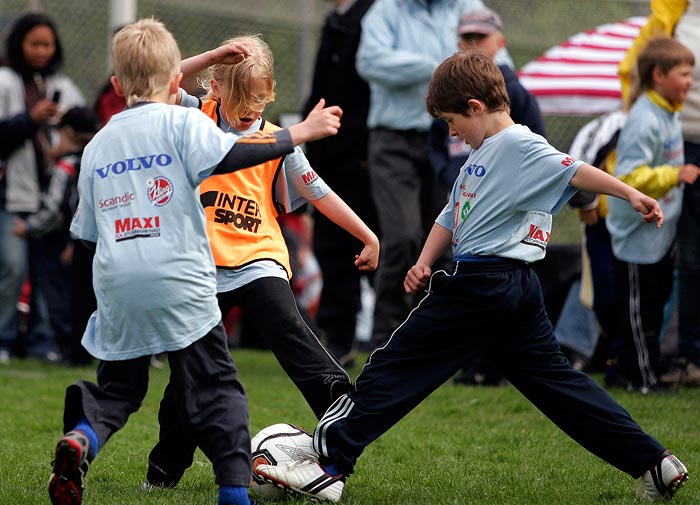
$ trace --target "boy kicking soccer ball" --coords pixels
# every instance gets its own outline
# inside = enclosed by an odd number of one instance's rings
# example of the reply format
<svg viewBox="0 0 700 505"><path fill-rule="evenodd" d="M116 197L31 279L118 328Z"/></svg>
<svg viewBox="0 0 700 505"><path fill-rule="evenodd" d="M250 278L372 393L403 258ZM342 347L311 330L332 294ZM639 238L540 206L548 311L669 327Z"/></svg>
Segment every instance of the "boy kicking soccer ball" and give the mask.
<svg viewBox="0 0 700 505"><path fill-rule="evenodd" d="M559 348L544 307L540 284L529 263L543 259L551 231L551 214L556 213L578 189L611 195L628 201L644 221L662 227L663 217L658 202L598 169L554 150L543 138L511 120L506 89L499 69L486 55L463 52L449 58L436 69L425 100L430 114L446 120L451 134L464 140L474 149L455 182L448 204L437 218L416 264L408 271L403 286L409 294L426 288L427 294L385 345L373 352L356 382L356 390L336 400L315 428L313 445L320 459L284 466L260 465L253 471L262 478L299 494L335 502L341 498L345 481L365 447L384 433L460 369L466 359L481 353L526 397L556 425L586 449L617 468L640 480L637 493L642 500L670 499L689 476L686 467L654 438L646 434L624 409L590 377L573 369ZM455 257L451 272L431 270L432 264L450 244Z"/></svg>

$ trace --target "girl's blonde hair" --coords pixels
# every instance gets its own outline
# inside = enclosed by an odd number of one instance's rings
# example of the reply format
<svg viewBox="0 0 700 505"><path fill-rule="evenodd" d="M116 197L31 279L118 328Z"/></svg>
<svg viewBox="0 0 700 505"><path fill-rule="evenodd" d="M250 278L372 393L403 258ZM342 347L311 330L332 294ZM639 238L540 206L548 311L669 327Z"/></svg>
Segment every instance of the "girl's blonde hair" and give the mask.
<svg viewBox="0 0 700 505"><path fill-rule="evenodd" d="M273 56L269 47L259 34L241 36L226 40L224 44L232 42L243 43L249 48L251 55L238 63L234 64L218 64L211 66L208 70L206 82L200 80L200 84L207 92L204 99L216 99L210 81L217 81L221 104L230 122L247 111L262 112L267 104L275 100L274 86ZM251 81L254 77L266 81L267 87L265 96L255 96L251 90Z"/></svg>
<svg viewBox="0 0 700 505"><path fill-rule="evenodd" d="M137 21L122 28L114 36L112 46L112 52L114 71L122 87L128 107L134 105L137 101L142 100L161 90L168 85L172 77L179 73L181 57L177 43L172 35L161 22L153 18L148 18Z"/></svg>

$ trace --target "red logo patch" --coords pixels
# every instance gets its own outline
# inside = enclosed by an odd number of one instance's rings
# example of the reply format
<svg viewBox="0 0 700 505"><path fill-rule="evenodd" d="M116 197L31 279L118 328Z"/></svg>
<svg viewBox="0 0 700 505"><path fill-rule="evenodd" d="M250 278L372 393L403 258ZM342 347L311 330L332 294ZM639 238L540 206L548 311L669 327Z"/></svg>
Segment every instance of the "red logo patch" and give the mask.
<svg viewBox="0 0 700 505"><path fill-rule="evenodd" d="M568 156L562 160L561 163L563 166L567 167L571 166L574 162L575 160L569 156Z"/></svg>
<svg viewBox="0 0 700 505"><path fill-rule="evenodd" d="M148 197L154 207L155 206L160 207L165 205L171 201L174 190L174 187L171 181L165 177L161 176L158 176L147 181L147 187Z"/></svg>

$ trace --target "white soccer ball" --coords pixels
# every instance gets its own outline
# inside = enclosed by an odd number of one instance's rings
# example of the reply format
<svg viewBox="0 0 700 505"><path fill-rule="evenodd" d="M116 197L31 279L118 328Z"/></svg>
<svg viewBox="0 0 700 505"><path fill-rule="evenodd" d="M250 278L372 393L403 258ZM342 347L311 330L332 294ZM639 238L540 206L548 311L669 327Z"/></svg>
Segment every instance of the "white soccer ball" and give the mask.
<svg viewBox="0 0 700 505"><path fill-rule="evenodd" d="M294 461L317 460L317 456L312 447L312 435L304 429L294 425L285 423L279 423L267 427L259 431L251 440L251 453L253 470L260 464L276 465ZM263 498L276 499L283 497L285 492L272 484L266 482L253 472L253 481L251 487L252 491Z"/></svg>

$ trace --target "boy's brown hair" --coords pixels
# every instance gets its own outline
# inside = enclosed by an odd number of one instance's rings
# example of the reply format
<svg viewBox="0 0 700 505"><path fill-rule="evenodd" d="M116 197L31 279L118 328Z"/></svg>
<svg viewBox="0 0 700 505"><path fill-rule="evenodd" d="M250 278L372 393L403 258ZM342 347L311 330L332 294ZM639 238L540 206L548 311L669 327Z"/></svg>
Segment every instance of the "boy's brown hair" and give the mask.
<svg viewBox="0 0 700 505"><path fill-rule="evenodd" d="M488 57L478 52L468 51L453 55L440 64L435 71L429 85L426 98L426 107L429 114L434 117L440 117L441 113L449 113L469 115L468 101L473 98L484 103L488 111L509 111L509 99L502 74L495 63Z"/></svg>
<svg viewBox="0 0 700 505"><path fill-rule="evenodd" d="M230 121L240 117L244 113L248 111L261 112L269 102L275 101L275 89L273 57L271 50L258 33L253 35L244 35L229 39L224 43L237 42L245 44L251 52L250 56L235 64L217 64L210 67L208 73L208 78L215 80L218 84L222 105ZM252 78L259 78L267 83L267 92L265 96L255 96L251 91L250 82ZM206 99L215 99L214 93L209 82L199 82L207 90Z"/></svg>
<svg viewBox="0 0 700 505"><path fill-rule="evenodd" d="M665 37L650 40L646 46L639 54L637 62L637 67L639 79L639 83L642 90L646 91L654 88L653 72L655 68L659 68L665 76L672 68L682 64L687 64L694 67L695 59L693 54L686 46L671 38Z"/></svg>
<svg viewBox="0 0 700 505"><path fill-rule="evenodd" d="M125 26L116 33L113 39L112 51L114 71L123 90L127 105L131 106L139 100L150 96L167 86L172 78L179 73L181 58L177 43L172 35L161 22L153 18L146 18Z"/></svg>

